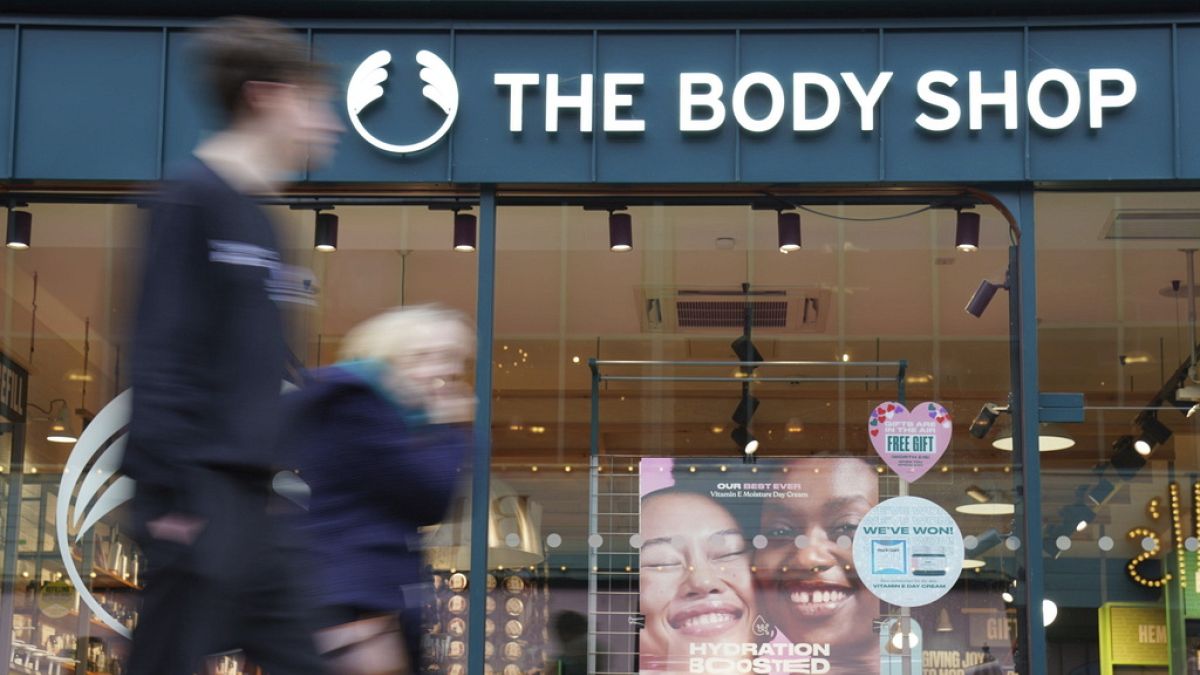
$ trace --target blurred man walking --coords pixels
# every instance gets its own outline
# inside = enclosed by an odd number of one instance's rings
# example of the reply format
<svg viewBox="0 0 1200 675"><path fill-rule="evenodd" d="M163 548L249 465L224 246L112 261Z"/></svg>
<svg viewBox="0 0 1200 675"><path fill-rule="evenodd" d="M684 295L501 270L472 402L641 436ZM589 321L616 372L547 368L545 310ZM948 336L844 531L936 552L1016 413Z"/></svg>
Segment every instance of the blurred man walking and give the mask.
<svg viewBox="0 0 1200 675"><path fill-rule="evenodd" d="M328 155L341 128L329 105L318 68L309 61L306 44L280 25L245 18L220 20L199 33L197 54L203 82L226 121L225 128L200 145L167 183L151 215L142 291L134 335L132 423L123 470L138 483L133 506L135 530L150 565L129 671L133 675L184 675L196 671L204 654L239 647L271 675L322 672L312 642L310 613L305 610L288 557L280 550L281 532L266 511L277 436L280 384L285 371L286 349L278 300L289 295L273 226L252 196L272 192L288 174Z"/></svg>

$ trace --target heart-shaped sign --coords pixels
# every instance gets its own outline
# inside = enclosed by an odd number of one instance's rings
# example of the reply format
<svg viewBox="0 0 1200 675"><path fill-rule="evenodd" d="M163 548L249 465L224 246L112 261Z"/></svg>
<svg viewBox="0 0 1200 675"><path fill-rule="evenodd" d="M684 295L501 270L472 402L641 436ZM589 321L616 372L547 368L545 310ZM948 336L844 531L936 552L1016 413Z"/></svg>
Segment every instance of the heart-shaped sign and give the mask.
<svg viewBox="0 0 1200 675"><path fill-rule="evenodd" d="M952 434L952 419L945 407L935 402L924 402L914 407L911 411L901 404L893 402L884 402L873 408L868 424L870 439L875 450L888 466L902 478L910 482L916 481L936 465L948 447Z"/></svg>

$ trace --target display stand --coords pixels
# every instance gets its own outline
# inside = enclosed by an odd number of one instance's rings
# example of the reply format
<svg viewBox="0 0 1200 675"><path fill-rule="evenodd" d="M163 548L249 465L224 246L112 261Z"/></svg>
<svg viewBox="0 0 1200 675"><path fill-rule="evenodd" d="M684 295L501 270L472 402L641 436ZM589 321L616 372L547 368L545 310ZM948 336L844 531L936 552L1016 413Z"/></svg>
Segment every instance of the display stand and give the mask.
<svg viewBox="0 0 1200 675"><path fill-rule="evenodd" d="M624 472L620 466L612 465L604 472L599 452L601 385L612 383L736 383L744 400L751 388L759 384L895 384L897 402L905 403L907 361L770 361L748 360L722 361L601 360L593 358L588 361L592 377L591 386L589 476L589 540L602 541L602 546L588 546L588 672L597 672L598 636L602 634L611 640L620 638L622 646L603 653L610 661L607 672L637 672L637 587L635 583L637 554L628 543L619 542L613 531L601 532L600 519L602 512L613 521L632 523L622 535L630 536L638 532L637 474L631 461ZM704 374L662 374L662 370L694 370ZM907 484L899 479L898 495L907 494ZM907 609L896 614L907 628ZM612 564L618 556L632 562L628 565ZM596 623L601 614L607 623L602 631ZM623 659L628 659L628 668L613 667ZM609 583L606 590L599 589L601 576ZM905 658L905 675L910 675L909 659ZM614 630L622 622L629 627L623 631ZM601 490L602 473L609 488ZM753 462L754 452L742 458ZM602 499L607 502L604 512L600 508ZM624 510L614 507L615 503L624 504ZM904 657L908 656L908 646L905 642ZM742 336L749 342L747 329ZM601 599L606 610L600 612Z"/></svg>

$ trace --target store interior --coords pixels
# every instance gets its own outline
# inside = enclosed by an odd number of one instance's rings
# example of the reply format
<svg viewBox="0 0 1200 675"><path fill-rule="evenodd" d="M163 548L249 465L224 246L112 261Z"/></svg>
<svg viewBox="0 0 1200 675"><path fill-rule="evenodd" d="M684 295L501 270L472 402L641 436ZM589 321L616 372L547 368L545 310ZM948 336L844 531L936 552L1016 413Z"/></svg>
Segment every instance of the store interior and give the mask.
<svg viewBox="0 0 1200 675"><path fill-rule="evenodd" d="M710 470L744 462L743 448L731 439L742 383L680 380L713 370L664 362L731 362L720 374L733 376L747 297L763 303L750 338L764 361L813 362L775 370L797 381L753 383L759 405L747 427L759 441L758 460L818 456L875 457L867 436L869 413L882 401L939 402L952 414L955 433L937 468L910 486L910 492L944 507L976 545L952 595L926 609L926 672L959 672L988 644L1006 673L1018 670L1013 651L1020 541L1012 516L1016 483L1011 452L996 447L1012 423L1002 411L983 439L967 433L982 408L1007 405L1011 386L1008 292L1000 289L979 318L963 310L983 279L1002 285L1014 236L1036 241L1040 389L1084 394L1084 421L1044 431L1071 439L1067 448L1041 453L1041 510L1048 540L1037 543L1055 619L1047 626L1048 673L1094 673L1102 658L1100 607L1110 602L1163 608L1164 589L1149 586L1181 544L1171 538L1174 521L1187 537L1196 532L1191 488L1200 470L1196 424L1180 400L1158 396L1190 354L1187 250L1200 238L1200 194L1041 192L1035 199L1036 233L1015 233L1002 212L982 202L967 209L980 215L978 251L956 249L958 213L943 200L808 200L787 196L708 199L617 200L544 197L539 205L501 205L497 211L495 305L491 406L493 496L513 508L514 529L491 536L489 573L496 582L488 663L495 673L547 673L569 648L551 629L561 613L593 614L593 657L609 672L637 672L637 629L629 627L638 583L637 552L620 540L638 533L636 499L596 542L588 490L611 496L628 489L643 458L695 459ZM0 253L0 351L29 372L22 478L11 480L11 426L0 439L0 484L20 487L20 533L5 537L22 583L14 600L13 673L54 673L55 659L88 658L87 671L119 673L128 641L78 603L56 541L58 490L74 443L49 441L63 424L74 437L128 386L129 335L145 211L134 204L33 202L30 248ZM479 252L454 250L454 211L422 205L340 204L333 194L324 202L339 219L335 251L316 251L315 210L271 205L287 260L311 281L314 305L289 316L290 346L307 368L334 364L341 339L353 325L392 306L439 303L476 318ZM440 589L430 641L443 672L464 672L466 629L465 583L466 491L443 525L428 530ZM72 549L101 603L121 625L134 625L140 560L121 526L122 508L115 509ZM603 384L593 419L591 360L636 362L620 372L655 377ZM608 207L630 216L632 251L614 251ZM780 210L800 215L800 248L780 252ZM1124 448L1154 425L1151 416L1172 432L1143 455ZM1126 564L1144 551L1138 527L1161 535L1161 549L1132 575ZM247 667L235 657L214 660L212 673L235 675ZM882 491L894 495L899 478L879 464ZM1165 666L1117 666L1120 673L1166 673ZM1170 507L1172 481L1184 496L1177 518ZM992 620L996 633L979 637L976 617ZM1107 481L1114 488L1095 502L1088 497ZM600 594L588 601L589 574ZM592 424L599 428L593 461Z"/></svg>

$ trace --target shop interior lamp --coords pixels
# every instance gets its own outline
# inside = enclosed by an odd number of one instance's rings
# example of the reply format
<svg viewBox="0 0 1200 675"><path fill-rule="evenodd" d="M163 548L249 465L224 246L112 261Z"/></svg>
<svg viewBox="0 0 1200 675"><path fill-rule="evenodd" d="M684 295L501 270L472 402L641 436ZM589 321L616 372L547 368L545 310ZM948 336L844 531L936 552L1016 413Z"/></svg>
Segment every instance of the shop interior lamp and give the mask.
<svg viewBox="0 0 1200 675"><path fill-rule="evenodd" d="M977 211L957 211L955 247L960 251L971 252L979 251L980 231L980 215Z"/></svg>
<svg viewBox="0 0 1200 675"><path fill-rule="evenodd" d="M1117 490L1117 486L1106 478L1101 478L1098 483L1089 490L1086 495L1088 502L1097 507L1104 506L1115 494Z"/></svg>
<svg viewBox="0 0 1200 675"><path fill-rule="evenodd" d="M939 613L938 619L936 627L936 632L953 632L954 629L947 608L942 608Z"/></svg>
<svg viewBox="0 0 1200 675"><path fill-rule="evenodd" d="M1119 438L1113 443L1113 453L1110 462L1119 475L1126 480L1131 479L1147 462L1146 457L1137 452L1134 446L1134 440L1132 436L1127 435Z"/></svg>
<svg viewBox="0 0 1200 675"><path fill-rule="evenodd" d="M476 250L477 224L477 217L473 214L455 212L454 219L454 250L462 252L472 252Z"/></svg>
<svg viewBox="0 0 1200 675"><path fill-rule="evenodd" d="M968 537L964 538L964 549L965 553L975 557L980 558L988 551L1003 543L1004 538L998 530L994 528L990 528L972 538ZM967 546L965 545L969 541L975 546Z"/></svg>
<svg viewBox="0 0 1200 675"><path fill-rule="evenodd" d="M1172 431L1157 419L1157 414L1149 413L1144 416L1141 422L1142 433L1133 444L1137 453L1144 457L1149 456L1155 447L1164 443L1171 437Z"/></svg>
<svg viewBox="0 0 1200 675"><path fill-rule="evenodd" d="M610 251L619 252L626 252L633 250L632 223L631 215L626 212L610 212L609 219Z"/></svg>
<svg viewBox="0 0 1200 675"><path fill-rule="evenodd" d="M993 494L980 487L972 485L966 488L966 494L972 501L954 508L957 512L970 515L1011 515L1016 512L1014 503L1002 501L995 499Z"/></svg>
<svg viewBox="0 0 1200 675"><path fill-rule="evenodd" d="M1096 515L1092 509L1081 503L1075 503L1065 507L1062 511L1062 517L1065 524L1070 526L1076 533L1080 533L1087 529L1090 523L1095 519Z"/></svg>
<svg viewBox="0 0 1200 675"><path fill-rule="evenodd" d="M8 214L6 246L11 249L18 250L28 249L31 244L32 214L28 211L10 209Z"/></svg>
<svg viewBox="0 0 1200 675"><path fill-rule="evenodd" d="M337 250L339 217L335 214L317 211L316 216L316 221L314 239L314 249L320 252L332 252Z"/></svg>
<svg viewBox="0 0 1200 675"><path fill-rule="evenodd" d="M47 437L47 441L55 443L75 443L78 439L78 435L75 431L66 402L60 400L61 406L58 413L51 416L50 425Z"/></svg>
<svg viewBox="0 0 1200 675"><path fill-rule="evenodd" d="M998 290L1003 289L1008 289L1008 284L996 284L985 279L981 283L966 305L965 310L970 315L980 318L986 310Z"/></svg>
<svg viewBox="0 0 1200 675"><path fill-rule="evenodd" d="M1000 414L1009 410L1008 406L1001 406L990 402L984 404L978 415L974 419L969 427L969 431L970 435L978 439L984 438L994 425L999 418Z"/></svg>
<svg viewBox="0 0 1200 675"><path fill-rule="evenodd" d="M746 427L740 426L735 428L731 434L732 439L747 457L753 456L757 451L759 447L759 442Z"/></svg>
<svg viewBox="0 0 1200 675"><path fill-rule="evenodd" d="M759 406L760 402L755 396L746 396L741 400L733 413L731 418L733 422L739 426L744 427L748 426Z"/></svg>
<svg viewBox="0 0 1200 675"><path fill-rule="evenodd" d="M1042 423L1039 428L1038 445L1039 452L1050 452L1064 450L1074 447L1076 441L1062 428L1057 425L1046 423ZM995 449L1012 452L1014 447L1012 426L1010 426L994 440L992 444Z"/></svg>
<svg viewBox="0 0 1200 675"><path fill-rule="evenodd" d="M793 212L779 212L777 220L778 226L778 240L780 252L787 254L801 249L801 223L800 214Z"/></svg>

